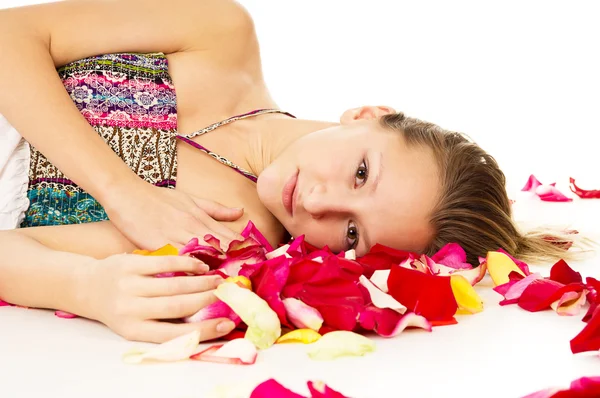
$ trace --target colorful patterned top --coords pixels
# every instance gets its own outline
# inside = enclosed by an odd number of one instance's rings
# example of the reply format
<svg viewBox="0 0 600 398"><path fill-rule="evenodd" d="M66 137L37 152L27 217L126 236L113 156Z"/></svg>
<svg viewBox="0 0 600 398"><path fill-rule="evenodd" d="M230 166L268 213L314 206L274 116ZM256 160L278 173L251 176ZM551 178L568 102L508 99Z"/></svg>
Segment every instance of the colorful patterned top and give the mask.
<svg viewBox="0 0 600 398"><path fill-rule="evenodd" d="M177 134L177 99L174 85L168 71L168 61L163 53L141 54L123 53L96 56L73 62L58 69L59 76L76 106L89 123L111 148L141 179L160 187L175 188L177 175L177 138L201 150L255 182L257 177L190 139L237 120L267 113L282 113L294 118L294 115L274 109L257 110L220 121L186 136ZM28 197L30 204L21 227L83 223L107 220L108 216L99 202L79 187L50 162L43 154L31 146Z"/></svg>

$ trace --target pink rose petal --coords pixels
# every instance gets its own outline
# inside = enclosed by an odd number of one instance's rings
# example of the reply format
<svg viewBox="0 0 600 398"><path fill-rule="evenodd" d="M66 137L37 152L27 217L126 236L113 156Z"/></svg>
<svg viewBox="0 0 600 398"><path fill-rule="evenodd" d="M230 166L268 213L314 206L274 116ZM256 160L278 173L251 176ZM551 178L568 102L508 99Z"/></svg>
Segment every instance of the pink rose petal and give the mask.
<svg viewBox="0 0 600 398"><path fill-rule="evenodd" d="M12 306L12 305L0 299L0 307L7 306Z"/></svg>
<svg viewBox="0 0 600 398"><path fill-rule="evenodd" d="M258 242L266 251L266 252L270 252L274 250L266 238L260 232L250 220L246 227L241 233L241 235L247 238L252 238Z"/></svg>
<svg viewBox="0 0 600 398"><path fill-rule="evenodd" d="M269 379L262 383L257 386L252 392L249 398L305 398L305 397L290 390L286 388L274 379Z"/></svg>
<svg viewBox="0 0 600 398"><path fill-rule="evenodd" d="M78 316L74 314L67 312L58 310L56 311L55 312L55 316L59 317L60 318L68 319L77 318Z"/></svg>
<svg viewBox="0 0 600 398"><path fill-rule="evenodd" d="M556 311L558 315L571 316L578 315L580 311L582 306L586 304L586 296L587 292L588 291L584 290L580 292L570 291L563 294L559 300L551 304L551 308Z"/></svg>
<svg viewBox="0 0 600 398"><path fill-rule="evenodd" d="M463 248L459 245L455 243L448 243L430 258L436 263L441 264L451 268L458 269L473 269L472 265L468 263L466 257L466 253Z"/></svg>
<svg viewBox="0 0 600 398"><path fill-rule="evenodd" d="M198 312L188 317L184 318L184 322L189 323L197 323L206 320L221 318L228 318L232 321L237 325L239 325L242 319L236 314L233 311L229 306L222 301L218 301L200 309Z"/></svg>
<svg viewBox="0 0 600 398"><path fill-rule="evenodd" d="M521 190L521 191L530 192L535 192L535 189L541 185L542 185L540 181L533 175L530 175L525 185Z"/></svg>
<svg viewBox="0 0 600 398"><path fill-rule="evenodd" d="M523 292L533 281L543 278L539 273L535 273L529 275L521 280L515 281L509 288L504 295L504 300L499 305L504 305L517 303Z"/></svg>
<svg viewBox="0 0 600 398"><path fill-rule="evenodd" d="M293 298L285 298L283 302L288 318L293 325L300 329L311 329L318 332L321 328L323 323L323 318L319 312L319 311L312 307L307 305L300 300Z"/></svg>
<svg viewBox="0 0 600 398"><path fill-rule="evenodd" d="M536 188L535 192L542 201L555 202L569 202L573 200L573 199L566 196L558 190L555 186L551 185L542 185Z"/></svg>
<svg viewBox="0 0 600 398"><path fill-rule="evenodd" d="M320 381L313 382L309 381L307 384L312 398L349 398L331 388L324 383Z"/></svg>

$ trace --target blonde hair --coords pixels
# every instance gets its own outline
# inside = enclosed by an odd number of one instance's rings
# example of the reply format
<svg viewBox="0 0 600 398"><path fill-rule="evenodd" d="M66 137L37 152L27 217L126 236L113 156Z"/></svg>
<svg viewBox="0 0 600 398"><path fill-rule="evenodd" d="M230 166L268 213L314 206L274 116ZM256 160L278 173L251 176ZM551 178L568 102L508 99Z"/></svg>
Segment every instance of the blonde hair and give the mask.
<svg viewBox="0 0 600 398"><path fill-rule="evenodd" d="M380 118L380 122L383 127L401 132L408 146L424 146L431 149L437 161L442 184L440 197L429 219L436 233L425 253L431 255L449 242L456 242L465 249L469 263L477 265L479 256L486 256L487 252L503 249L513 256L524 261L540 262L574 258L574 254L566 250L576 240L575 235L565 231L541 228L524 233L520 232L512 217L511 203L506 191L506 178L493 157L463 134L443 129L437 125L406 116L402 113L387 114Z"/></svg>

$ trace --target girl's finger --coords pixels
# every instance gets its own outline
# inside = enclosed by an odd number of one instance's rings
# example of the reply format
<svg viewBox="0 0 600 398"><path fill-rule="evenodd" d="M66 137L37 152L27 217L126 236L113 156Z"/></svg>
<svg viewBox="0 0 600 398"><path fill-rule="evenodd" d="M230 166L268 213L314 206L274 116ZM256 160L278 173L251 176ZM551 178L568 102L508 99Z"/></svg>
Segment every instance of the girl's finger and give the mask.
<svg viewBox="0 0 600 398"><path fill-rule="evenodd" d="M161 321L148 320L141 323L138 332L132 336L132 340L156 343L162 343L173 339L180 336L194 331L199 330L201 335L200 340L203 341L212 340L227 335L235 328L235 324L230 320L226 318L219 318L204 321L197 323L184 323L178 324Z"/></svg>
<svg viewBox="0 0 600 398"><path fill-rule="evenodd" d="M218 301L217 297L213 294L213 290L204 292L173 296L144 298L140 310L140 316L146 319L156 320L167 319L174 319L183 318L194 314L203 308Z"/></svg>
<svg viewBox="0 0 600 398"><path fill-rule="evenodd" d="M130 267L133 273L141 275L154 275L162 273L175 272L184 272L197 274L201 274L208 271L209 267L201 261L195 258L188 256L181 256L170 255L166 256L132 256L131 258Z"/></svg>
<svg viewBox="0 0 600 398"><path fill-rule="evenodd" d="M213 290L224 280L220 275L200 276L187 276L160 278L145 277L140 280L139 287L136 292L142 297L161 297L174 296L205 292Z"/></svg>

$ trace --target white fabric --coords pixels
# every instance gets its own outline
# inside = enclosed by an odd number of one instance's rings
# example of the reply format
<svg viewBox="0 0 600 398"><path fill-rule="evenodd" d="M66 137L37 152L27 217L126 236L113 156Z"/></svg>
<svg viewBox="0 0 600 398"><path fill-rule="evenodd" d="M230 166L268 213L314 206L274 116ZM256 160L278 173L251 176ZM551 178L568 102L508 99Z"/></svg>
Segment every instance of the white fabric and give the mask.
<svg viewBox="0 0 600 398"><path fill-rule="evenodd" d="M28 173L30 161L30 150L29 145L14 128L9 123L5 117L0 114L0 230L13 229L17 228L24 219L24 214L29 205L29 201L27 197L28 179Z"/></svg>

